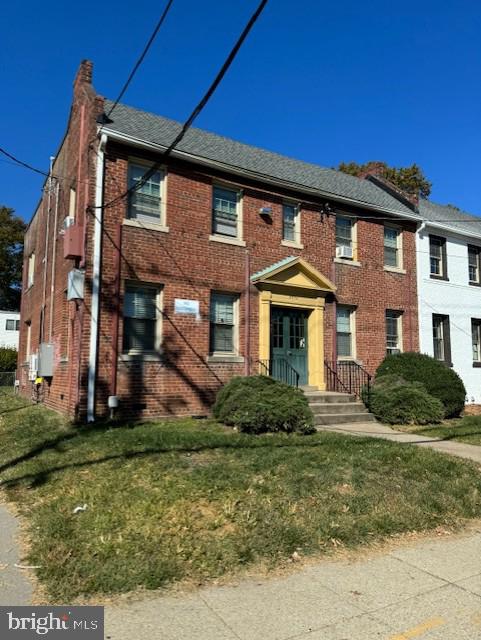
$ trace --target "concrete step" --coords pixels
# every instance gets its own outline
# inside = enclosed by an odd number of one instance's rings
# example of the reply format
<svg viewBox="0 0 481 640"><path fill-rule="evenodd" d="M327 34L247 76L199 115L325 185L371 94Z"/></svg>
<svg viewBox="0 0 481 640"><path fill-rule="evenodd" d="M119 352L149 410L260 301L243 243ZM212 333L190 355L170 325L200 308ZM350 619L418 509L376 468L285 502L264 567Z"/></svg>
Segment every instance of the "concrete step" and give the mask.
<svg viewBox="0 0 481 640"><path fill-rule="evenodd" d="M346 394L333 392L315 391L305 391L304 394L308 400L309 403L335 403L356 402L356 396L353 394Z"/></svg>
<svg viewBox="0 0 481 640"><path fill-rule="evenodd" d="M339 402L335 403L308 403L314 415L327 414L349 414L360 413L365 414L369 411L362 402Z"/></svg>
<svg viewBox="0 0 481 640"><path fill-rule="evenodd" d="M319 414L314 416L314 421L315 425L335 425L353 423L359 423L376 422L374 416L367 412L365 413L325 414Z"/></svg>

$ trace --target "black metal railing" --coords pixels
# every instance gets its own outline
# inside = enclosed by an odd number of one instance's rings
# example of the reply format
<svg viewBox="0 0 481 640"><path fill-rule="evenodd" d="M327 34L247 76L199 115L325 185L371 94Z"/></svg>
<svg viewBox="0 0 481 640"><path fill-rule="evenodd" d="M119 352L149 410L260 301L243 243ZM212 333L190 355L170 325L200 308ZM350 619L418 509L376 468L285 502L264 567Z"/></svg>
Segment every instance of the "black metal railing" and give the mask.
<svg viewBox="0 0 481 640"><path fill-rule="evenodd" d="M353 361L347 361L331 362L325 361L326 385L328 391L332 391L353 394L362 400L369 409L370 404L371 384L372 376L360 365Z"/></svg>
<svg viewBox="0 0 481 640"><path fill-rule="evenodd" d="M300 375L298 371L284 358L275 358L267 360L258 360L261 375L267 375L292 386L298 387Z"/></svg>

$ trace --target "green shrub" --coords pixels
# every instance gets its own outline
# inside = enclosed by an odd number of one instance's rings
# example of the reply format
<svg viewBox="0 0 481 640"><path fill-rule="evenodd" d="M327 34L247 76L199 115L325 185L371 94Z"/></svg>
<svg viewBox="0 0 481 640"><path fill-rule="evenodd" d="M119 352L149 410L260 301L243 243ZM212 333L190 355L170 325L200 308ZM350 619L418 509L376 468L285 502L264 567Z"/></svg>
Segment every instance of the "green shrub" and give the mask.
<svg viewBox="0 0 481 640"><path fill-rule="evenodd" d="M441 401L428 394L423 384L418 382L407 382L396 376L389 375L378 379L371 390L370 399L370 411L381 421L388 424L421 424L438 423L444 418L444 407Z"/></svg>
<svg viewBox="0 0 481 640"><path fill-rule="evenodd" d="M463 382L457 373L443 363L427 355L410 352L387 356L376 371L376 381L388 374L400 376L409 382L419 382L423 384L428 394L440 400L444 407L444 418L458 417L464 408L466 392Z"/></svg>
<svg viewBox="0 0 481 640"><path fill-rule="evenodd" d="M0 347L0 372L12 372L16 370L17 366L17 359L18 353L15 348L7 347Z"/></svg>
<svg viewBox="0 0 481 640"><path fill-rule="evenodd" d="M269 432L287 432L310 433L314 432L313 421L313 415L306 398L300 390L272 379L266 376L233 377L219 392L213 410L214 416L220 421L228 425L235 426L242 432L255 434Z"/></svg>

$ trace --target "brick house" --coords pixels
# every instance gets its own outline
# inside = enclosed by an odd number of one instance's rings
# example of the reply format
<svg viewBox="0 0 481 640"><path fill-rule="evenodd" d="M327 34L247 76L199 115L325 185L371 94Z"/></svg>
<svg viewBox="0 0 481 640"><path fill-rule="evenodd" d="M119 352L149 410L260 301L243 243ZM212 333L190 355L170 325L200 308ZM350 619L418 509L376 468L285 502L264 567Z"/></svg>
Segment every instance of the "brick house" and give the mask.
<svg viewBox="0 0 481 640"><path fill-rule="evenodd" d="M35 375L43 377L36 391L46 404L69 415L92 419L108 414L109 400L123 414L141 417L206 414L220 385L234 375L263 371L280 378L295 370L299 383L326 389L328 367L337 361L356 362L372 373L388 351L418 349L417 293L415 237L419 217L411 203L372 182L285 157L197 129L191 129L167 159L161 154L179 132L179 123L119 104L108 119L102 117L113 105L96 94L91 84L92 64L84 61L77 74L69 122L41 200L26 234L18 378L22 393L30 395ZM156 161L163 164L139 190L124 198L125 193Z"/></svg>

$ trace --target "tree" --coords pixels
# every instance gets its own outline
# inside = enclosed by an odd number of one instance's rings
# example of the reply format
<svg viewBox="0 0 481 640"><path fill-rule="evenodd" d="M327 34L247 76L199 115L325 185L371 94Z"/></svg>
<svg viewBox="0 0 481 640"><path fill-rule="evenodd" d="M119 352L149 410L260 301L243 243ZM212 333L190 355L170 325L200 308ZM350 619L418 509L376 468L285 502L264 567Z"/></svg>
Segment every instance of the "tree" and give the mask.
<svg viewBox="0 0 481 640"><path fill-rule="evenodd" d="M387 180L406 193L413 195L419 195L426 198L430 195L432 184L426 177L420 167L416 164L406 167L391 167L384 162L376 161L370 161L364 164L359 164L354 162L340 163L338 169L343 172L354 176L365 175L371 172Z"/></svg>
<svg viewBox="0 0 481 640"><path fill-rule="evenodd" d="M0 309L15 310L19 308L20 302L23 255L23 241L26 225L23 220L14 214L14 210L0 204Z"/></svg>

